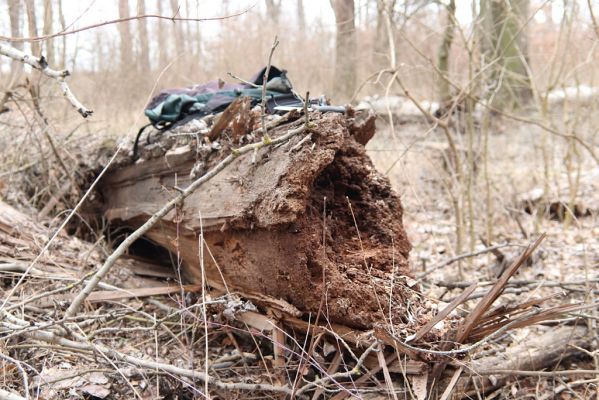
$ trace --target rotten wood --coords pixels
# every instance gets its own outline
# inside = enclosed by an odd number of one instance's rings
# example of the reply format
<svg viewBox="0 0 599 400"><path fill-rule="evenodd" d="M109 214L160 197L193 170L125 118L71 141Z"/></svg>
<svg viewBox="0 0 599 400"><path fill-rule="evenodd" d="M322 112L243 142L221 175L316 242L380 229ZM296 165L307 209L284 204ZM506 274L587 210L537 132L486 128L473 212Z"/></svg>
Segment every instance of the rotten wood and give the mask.
<svg viewBox="0 0 599 400"><path fill-rule="evenodd" d="M249 97L239 97L232 102L220 115L212 127L207 136L212 140L216 139L227 127L231 127L233 139L236 139L251 132L251 126L252 118L250 114L251 106L251 102Z"/></svg>
<svg viewBox="0 0 599 400"><path fill-rule="evenodd" d="M324 295L328 296L327 318L332 322L366 330L388 313L388 297L385 286L395 263L402 275L410 275L407 258L410 246L401 222L403 211L398 197L391 188L388 180L376 172L364 149L351 134L347 117L342 115L311 113L309 136L291 138L289 143L258 151L255 155L241 156L197 191L190 195L181 206L167 214L157 225L146 233L146 237L163 248L181 255L185 277L197 284L201 279L197 236L202 230L206 248L204 262L208 283L219 283L229 291L258 294L284 300L305 314L318 312ZM106 200L105 215L114 226L123 225L135 229L190 183L189 173L199 161L208 167L218 161L219 152L211 152L198 161L197 144L168 149L164 155L127 165L120 165L109 172L101 187L102 196ZM411 291L394 290L394 311L401 315L405 299L412 296ZM274 138L303 120L271 129L270 133ZM396 249L395 260L388 250L393 243ZM227 151L228 141L221 137L220 145Z"/></svg>

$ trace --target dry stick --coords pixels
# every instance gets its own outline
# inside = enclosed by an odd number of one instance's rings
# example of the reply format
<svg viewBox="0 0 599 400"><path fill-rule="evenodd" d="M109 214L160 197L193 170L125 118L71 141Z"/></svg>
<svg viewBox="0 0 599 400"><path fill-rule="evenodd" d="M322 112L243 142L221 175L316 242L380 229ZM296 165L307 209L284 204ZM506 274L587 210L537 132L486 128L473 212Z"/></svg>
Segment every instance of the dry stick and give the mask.
<svg viewBox="0 0 599 400"><path fill-rule="evenodd" d="M451 394L455 386L463 371L463 367L459 367L454 373L451 379L451 380L445 389L440 399L441 400L447 400Z"/></svg>
<svg viewBox="0 0 599 400"><path fill-rule="evenodd" d="M393 395L393 400L398 400L398 399L393 386L393 382L390 375L385 358L382 351L382 348L379 343L379 348L377 353L377 357L380 365L382 369L384 378L389 392ZM409 383L408 386L409 388Z"/></svg>
<svg viewBox="0 0 599 400"><path fill-rule="evenodd" d="M524 321L528 321L528 319L540 313L539 311L532 311L531 313L525 314L521 317L513 320L509 323L504 325L494 332L480 340L470 345L456 349L450 350L433 350L414 346L409 344L398 337L388 330L385 331L389 336L395 340L397 344L416 352L445 356L450 356L469 353L494 339Z"/></svg>
<svg viewBox="0 0 599 400"><path fill-rule="evenodd" d="M300 133L305 131L305 127L301 126L283 135L266 143L264 141L247 145L233 151L211 170L193 182L183 191L165 205L141 226L125 239L109 257L84 288L75 298L65 313L66 318L72 317L79 309L85 300L116 262L125 252L129 246L143 235L158 222L169 212L202 185L214 177L239 156L264 146L268 146L281 143Z"/></svg>
<svg viewBox="0 0 599 400"><path fill-rule="evenodd" d="M4 389L0 389L0 399L3 400L26 400L25 398L21 396L5 390Z"/></svg>
<svg viewBox="0 0 599 400"><path fill-rule="evenodd" d="M58 228L40 252L27 268L21 277L6 296L0 307L0 311L3 310L7 302L14 294L16 290L33 269L36 264L47 251L55 239L65 227L71 219L78 211L81 206L87 199L92 192L96 185L103 176L118 155L122 147L119 146L112 157L82 197L63 222Z"/></svg>
<svg viewBox="0 0 599 400"><path fill-rule="evenodd" d="M514 263L508 268L506 270L487 294L477 305L463 323L458 330L457 341L460 343L466 340L471 331L474 329L475 325L496 299L500 296L509 280L516 272L521 265L526 261L540 244L546 236L544 232L534 243L530 245Z"/></svg>
<svg viewBox="0 0 599 400"><path fill-rule="evenodd" d="M377 349L380 345L379 341L374 341L364 352L360 357L357 362L355 366L350 370L346 372L340 372L329 375L308 383L297 391L295 394L298 398L304 393L309 390L315 387L319 387L325 384L330 381L337 380L344 378L347 378L360 373L364 363L367 357L370 353L374 351L378 351Z"/></svg>
<svg viewBox="0 0 599 400"><path fill-rule="evenodd" d="M150 19L165 19L173 22L177 21L198 22L229 19L245 14L251 10L255 5L255 4L244 10L231 15L215 17L199 18L178 17L170 16L166 16L155 14L149 14L133 16L124 18L120 18L103 22L94 24L71 30L65 30L52 34L34 37L22 37L18 38L7 36L0 36L0 40L11 42L31 42L42 41L58 37L65 36L108 25L131 21L133 20Z"/></svg>
<svg viewBox="0 0 599 400"><path fill-rule="evenodd" d="M599 373L599 370L575 370L541 371L522 370L500 369L491 369L487 370L479 370L475 371L475 375L517 375L521 376L542 377L568 376L571 375L594 374Z"/></svg>
<svg viewBox="0 0 599 400"><path fill-rule="evenodd" d="M266 384L251 384L240 382L223 382L212 377L206 375L201 371L186 369L167 364L131 356L122 353L104 345L66 339L54 333L42 330L34 332L24 332L22 335L32 339L51 343L71 349L99 352L104 356L118 360L151 370L158 369L174 375L205 381L214 386L226 390L261 390L291 394L290 388L286 386L277 386ZM4 319L0 324L9 329L20 329L23 327L18 324L7 322ZM19 319L5 312L0 312L0 316L4 318L7 317L21 324L28 324L27 322Z"/></svg>
<svg viewBox="0 0 599 400"><path fill-rule="evenodd" d="M417 341L425 335L438 323L447 317L452 311L469 298L469 296L473 293L477 286L474 282L471 286L464 290L462 294L458 296L448 305L434 317L417 332L409 341Z"/></svg>
<svg viewBox="0 0 599 400"><path fill-rule="evenodd" d="M23 389L25 394L25 398L28 399L30 398L29 393L29 387L28 378L27 374L23 368L20 361L13 358L7 355L0 353L0 359L2 359L6 362L9 362L15 365L22 377L23 385ZM0 399L2 397L1 393L0 395Z"/></svg>
<svg viewBox="0 0 599 400"><path fill-rule="evenodd" d="M466 258L473 257L500 249L505 247L514 246L520 246L516 244L512 244L506 243L485 248L474 252L461 254L457 256L444 261L417 275L417 279L421 279L435 271L446 266Z"/></svg>
<svg viewBox="0 0 599 400"><path fill-rule="evenodd" d="M271 67L272 57L275 50L279 43L276 35L275 37L270 52L267 67L264 73L262 83L261 106L261 123L265 142L268 143L270 140L267 130L265 119L266 115L266 86Z"/></svg>
<svg viewBox="0 0 599 400"><path fill-rule="evenodd" d="M59 71L49 68L44 57L37 58L20 50L10 46L0 43L0 54L29 65L34 68L40 70L45 75L57 81L61 89L63 95L70 104L85 118L92 114L92 110L86 108L74 95L64 79L71 74L67 69Z"/></svg>

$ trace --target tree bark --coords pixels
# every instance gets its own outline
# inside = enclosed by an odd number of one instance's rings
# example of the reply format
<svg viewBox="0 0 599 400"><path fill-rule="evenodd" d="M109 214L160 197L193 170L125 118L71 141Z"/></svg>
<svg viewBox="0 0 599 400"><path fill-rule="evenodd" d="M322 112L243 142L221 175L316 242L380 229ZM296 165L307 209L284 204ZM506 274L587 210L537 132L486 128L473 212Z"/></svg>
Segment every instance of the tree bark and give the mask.
<svg viewBox="0 0 599 400"><path fill-rule="evenodd" d="M268 19L272 22L274 26L278 28L280 20L281 4L281 0L277 1L273 0L266 0L266 6Z"/></svg>
<svg viewBox="0 0 599 400"><path fill-rule="evenodd" d="M183 55L185 52L183 33L182 25L182 21L177 22L173 21L172 28L173 26L173 35L175 39L175 43L176 55L179 56ZM180 16L179 9L179 4L177 0L170 0L171 12L171 16Z"/></svg>
<svg viewBox="0 0 599 400"><path fill-rule="evenodd" d="M169 56L168 47L166 41L166 31L164 28L164 23L161 18L157 24L157 30L159 53L159 69L165 68L168 63ZM159 15L164 15L163 5L163 0L156 0L156 4Z"/></svg>
<svg viewBox="0 0 599 400"><path fill-rule="evenodd" d="M530 80L527 69L527 58L528 41L525 27L528 11L528 0L481 0L480 6L481 46L483 69L488 65L492 64L486 79L492 90L486 96L492 99L492 106L501 109L512 109L521 107L531 98L532 92Z"/></svg>
<svg viewBox="0 0 599 400"><path fill-rule="evenodd" d="M301 33L304 33L306 28L305 15L303 0L295 0L297 1L296 6L296 10L298 27Z"/></svg>
<svg viewBox="0 0 599 400"><path fill-rule="evenodd" d="M3 92L0 98L0 114L9 110L6 105L12 95L12 92L20 79L23 71L23 63L13 60L11 63L10 73L6 86L3 85ZM16 38L21 36L20 16L21 12L21 5L19 0L8 0L8 5L11 36ZM23 42L15 42L13 46L21 51L23 48Z"/></svg>
<svg viewBox="0 0 599 400"><path fill-rule="evenodd" d="M150 70L151 70L149 42L148 37L147 21L145 18L137 20L139 36L140 44L139 67L142 74L146 74ZM137 15L146 15L145 0L137 0Z"/></svg>
<svg viewBox="0 0 599 400"><path fill-rule="evenodd" d="M356 46L355 15L354 0L330 0L335 16L337 29L336 38L335 65L335 71L333 92L343 101L349 101L353 95L356 88L357 81L356 62Z"/></svg>
<svg viewBox="0 0 599 400"><path fill-rule="evenodd" d="M44 9L43 32L44 36L51 34L53 29L53 9L52 0L44 0ZM48 39L44 41L45 51L44 55L47 60L49 65L55 66L55 58L54 39Z"/></svg>
<svg viewBox="0 0 599 400"><path fill-rule="evenodd" d="M447 80L449 77L449 73L450 51L454 36L455 22L455 0L450 0L449 4L447 7L447 24L445 27L443 38L438 53L438 68L441 76L438 77L438 91L440 106L441 109L447 109L452 100L451 88Z"/></svg>
<svg viewBox="0 0 599 400"><path fill-rule="evenodd" d="M37 25L35 5L35 0L25 0L27 14L28 30L28 35L31 37L38 37L37 30ZM34 41L30 42L31 48L31 53L38 58L41 54L40 47L40 42Z"/></svg>
<svg viewBox="0 0 599 400"><path fill-rule="evenodd" d="M133 43L131 34L130 21L118 23L120 39L120 62L122 71L129 71L133 66L133 61L132 57ZM130 17L128 0L119 0L119 18L126 18Z"/></svg>
<svg viewBox="0 0 599 400"><path fill-rule="evenodd" d="M65 68L66 68L66 40L67 36L65 34L62 38L62 42L60 58L60 67ZM66 21L64 16L63 7L63 0L57 0L58 2L58 6L59 20L61 27L62 31L66 29Z"/></svg>

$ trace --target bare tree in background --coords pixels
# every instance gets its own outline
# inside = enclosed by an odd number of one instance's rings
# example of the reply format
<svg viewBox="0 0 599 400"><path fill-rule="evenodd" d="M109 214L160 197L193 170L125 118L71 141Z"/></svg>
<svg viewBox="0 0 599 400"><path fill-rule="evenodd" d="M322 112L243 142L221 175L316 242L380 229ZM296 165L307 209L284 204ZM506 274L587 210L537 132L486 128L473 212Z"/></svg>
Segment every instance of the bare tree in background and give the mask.
<svg viewBox="0 0 599 400"><path fill-rule="evenodd" d="M173 21L173 32L175 40L175 45L177 56L179 56L185 52L184 44L182 24L177 22ZM179 16L180 12L180 8L179 4L177 0L170 0L170 4L171 8L172 16Z"/></svg>
<svg viewBox="0 0 599 400"><path fill-rule="evenodd" d="M297 19L298 25L300 32L305 32L306 25L305 20L305 16L303 0L296 0L296 9Z"/></svg>
<svg viewBox="0 0 599 400"><path fill-rule="evenodd" d="M347 101L352 97L356 87L357 76L356 69L356 45L357 47L355 24L355 13L354 0L330 0L335 15L336 23L336 41L335 62L334 91L343 101Z"/></svg>
<svg viewBox="0 0 599 400"><path fill-rule="evenodd" d="M139 37L140 43L140 61L138 64L142 73L147 73L151 69L150 58L150 53L148 36L147 19L143 18L137 20ZM137 0L137 15L146 15L145 0Z"/></svg>
<svg viewBox="0 0 599 400"><path fill-rule="evenodd" d="M12 95L12 92L19 81L23 71L23 64L15 60L11 61L10 74L7 85L1 88L3 92L0 98L0 114L9 110L5 105ZM21 5L19 0L8 0L8 5L10 25L10 30L12 37L20 37L21 35L20 17L21 11ZM23 42L15 42L14 47L20 50L23 49Z"/></svg>
<svg viewBox="0 0 599 400"><path fill-rule="evenodd" d="M487 76L487 83L494 95L493 102L493 107L510 109L520 107L522 103L531 97L531 86L527 68L527 32L526 27L529 4L529 0L480 0L480 9L482 68L490 67Z"/></svg>
<svg viewBox="0 0 599 400"><path fill-rule="evenodd" d="M45 36L51 34L53 29L53 9L52 0L44 0L44 8L43 31L43 35ZM44 43L45 50L44 55L50 65L55 65L55 54L54 43L53 39L46 39Z"/></svg>
<svg viewBox="0 0 599 400"><path fill-rule="evenodd" d="M375 2L377 7L375 37L374 41L372 57L373 64L377 69L385 67L389 65L389 37L386 28L386 24L387 14L391 14L391 18L393 18L393 11L395 7L396 0L380 0Z"/></svg>
<svg viewBox="0 0 599 400"><path fill-rule="evenodd" d="M60 25L62 30L66 30L66 21L64 15L63 8L63 4L62 0L57 0L58 2L58 13ZM66 36L62 36L62 44L60 58L60 66L64 68L66 67Z"/></svg>
<svg viewBox="0 0 599 400"><path fill-rule="evenodd" d="M132 39L130 26L130 22L126 21L118 24L118 26L120 37L120 58L121 68L123 68L123 71L128 70L132 65ZM128 0L119 0L119 18L129 18L129 5Z"/></svg>
<svg viewBox="0 0 599 400"><path fill-rule="evenodd" d="M281 12L281 0L276 1L274 0L266 0L266 6L268 18L272 21L274 25L278 27L279 25L280 16Z"/></svg>
<svg viewBox="0 0 599 400"><path fill-rule="evenodd" d="M166 43L165 38L166 33L164 27L164 22L160 19L157 26L158 37L157 39L158 43L159 55L159 68L163 68L167 65L168 61L168 48ZM162 6L163 2L162 0L156 0L157 11L159 15L163 15L163 11L164 11Z"/></svg>
<svg viewBox="0 0 599 400"><path fill-rule="evenodd" d="M27 17L28 29L28 35L31 37L37 37L37 24L35 4L35 0L25 0ZM41 56L40 43L36 41L32 41L34 42L30 42L32 54L37 57Z"/></svg>
<svg viewBox="0 0 599 400"><path fill-rule="evenodd" d="M447 78L449 75L449 71L450 51L454 36L455 22L455 8L456 10L455 0L451 0L447 6L447 20L443 36L442 42L439 48L438 55L438 69L441 75L438 82L438 92L441 109L445 110L449 107L452 100L451 88Z"/></svg>

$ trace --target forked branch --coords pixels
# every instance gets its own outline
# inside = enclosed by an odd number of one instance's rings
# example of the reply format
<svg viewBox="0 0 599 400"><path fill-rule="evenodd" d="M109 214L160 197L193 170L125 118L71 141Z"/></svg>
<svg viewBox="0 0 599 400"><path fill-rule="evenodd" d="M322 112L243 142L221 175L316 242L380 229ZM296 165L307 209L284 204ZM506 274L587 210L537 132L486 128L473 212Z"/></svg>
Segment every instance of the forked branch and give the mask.
<svg viewBox="0 0 599 400"><path fill-rule="evenodd" d="M71 73L67 70L55 70L50 68L43 56L39 58L15 48L2 43L0 43L0 54L28 65L40 71L45 75L57 81L63 95L70 104L85 118L91 115L93 111L85 107L75 96L70 89L65 79Z"/></svg>

